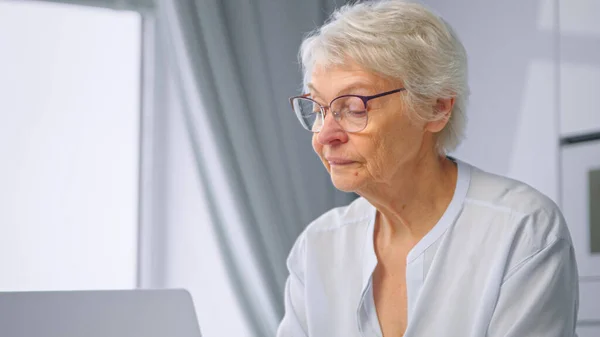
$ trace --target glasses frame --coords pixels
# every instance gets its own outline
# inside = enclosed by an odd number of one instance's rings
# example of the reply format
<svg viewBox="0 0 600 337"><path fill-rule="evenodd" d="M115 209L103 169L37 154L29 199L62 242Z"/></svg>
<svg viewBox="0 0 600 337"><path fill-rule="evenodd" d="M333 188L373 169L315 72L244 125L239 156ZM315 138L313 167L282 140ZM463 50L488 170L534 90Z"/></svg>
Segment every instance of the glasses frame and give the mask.
<svg viewBox="0 0 600 337"><path fill-rule="evenodd" d="M365 108L366 116L366 120L365 125L362 129L355 131L347 131L340 123L341 117L338 112L332 111L332 113L337 124L346 132L351 133L355 133L360 132L364 130L368 124L369 115L368 113L367 102L371 100L396 93L401 92L406 90L406 88L400 88L373 95L368 96L348 94L336 97L330 101L329 105L325 106L322 105L315 100L309 97L311 94L309 93L297 96L290 97L289 99L292 109L298 118L300 119L303 117L298 115L298 114L294 108L294 99L305 99L309 100L313 102L319 106L320 110L323 115L323 123L327 115L327 111L331 109L330 108L333 102L338 99L346 97L354 97L358 98L362 100ZM306 129L313 133L318 133L322 130L321 126L321 130L315 131ZM304 124L305 123L301 123L305 129Z"/></svg>

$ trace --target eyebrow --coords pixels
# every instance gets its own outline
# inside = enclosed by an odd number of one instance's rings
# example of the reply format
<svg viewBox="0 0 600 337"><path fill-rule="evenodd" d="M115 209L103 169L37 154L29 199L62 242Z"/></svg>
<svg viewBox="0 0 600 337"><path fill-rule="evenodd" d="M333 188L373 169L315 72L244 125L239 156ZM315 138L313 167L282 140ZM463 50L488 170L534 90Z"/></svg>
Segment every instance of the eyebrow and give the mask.
<svg viewBox="0 0 600 337"><path fill-rule="evenodd" d="M359 90L372 90L373 86L373 84L368 83L364 81L359 81L352 83L343 89L338 92L337 91L336 97L349 94L354 91ZM311 84L313 83L308 83L307 86L310 90L316 93L316 95L320 96L320 94L318 90Z"/></svg>

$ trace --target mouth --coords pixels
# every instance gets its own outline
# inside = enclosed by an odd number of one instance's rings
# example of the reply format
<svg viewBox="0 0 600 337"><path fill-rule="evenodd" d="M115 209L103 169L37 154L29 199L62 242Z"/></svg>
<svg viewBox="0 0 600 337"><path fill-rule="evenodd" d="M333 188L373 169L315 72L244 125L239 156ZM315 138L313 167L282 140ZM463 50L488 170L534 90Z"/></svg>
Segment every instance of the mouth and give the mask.
<svg viewBox="0 0 600 337"><path fill-rule="evenodd" d="M345 166L350 165L357 162L351 160L338 158L327 158L327 160L330 166L334 167L335 166Z"/></svg>

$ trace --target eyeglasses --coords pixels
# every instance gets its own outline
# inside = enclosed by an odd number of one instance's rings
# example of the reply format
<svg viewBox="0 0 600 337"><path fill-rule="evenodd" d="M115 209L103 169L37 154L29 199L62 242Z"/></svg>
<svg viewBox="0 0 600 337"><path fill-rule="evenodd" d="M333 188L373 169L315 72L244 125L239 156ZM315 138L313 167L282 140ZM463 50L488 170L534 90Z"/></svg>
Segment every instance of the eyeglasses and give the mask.
<svg viewBox="0 0 600 337"><path fill-rule="evenodd" d="M310 94L306 94L299 96L291 97L290 102L295 113L300 122L305 129L314 133L320 132L324 124L325 119L328 109L332 114L335 121L339 124L341 128L347 132L359 132L365 129L368 121L367 102L370 100L407 90L404 88L397 89L370 96L352 95L342 95L332 100L328 106L323 106L314 100L309 98Z"/></svg>

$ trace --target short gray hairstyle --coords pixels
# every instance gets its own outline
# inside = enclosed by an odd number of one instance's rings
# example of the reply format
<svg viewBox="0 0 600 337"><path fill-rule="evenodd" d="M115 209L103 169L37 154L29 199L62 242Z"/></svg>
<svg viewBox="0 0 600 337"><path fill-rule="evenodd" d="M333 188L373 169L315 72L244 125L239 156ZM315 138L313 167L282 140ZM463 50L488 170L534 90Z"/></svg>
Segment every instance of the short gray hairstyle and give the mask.
<svg viewBox="0 0 600 337"><path fill-rule="evenodd" d="M466 109L469 93L467 69L467 55L464 47L453 30L444 20L422 5L400 0L378 0L347 5L335 11L324 25L309 34L302 43L299 56L303 67L305 88L310 79L310 75L314 66L342 65L350 59L365 69L376 73L388 79L401 81L407 90L406 102L411 112L411 118L417 118L423 121L443 120L444 116L431 109L433 100L443 98L455 98L455 104L446 127L439 133L437 141L437 150L442 154L455 150L464 137L466 125Z"/></svg>

